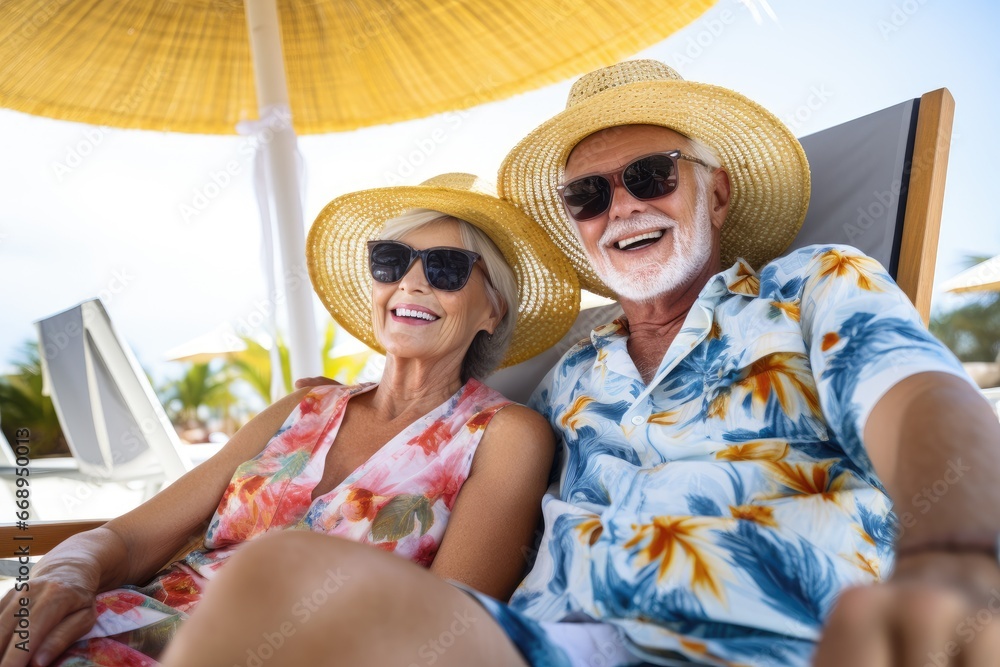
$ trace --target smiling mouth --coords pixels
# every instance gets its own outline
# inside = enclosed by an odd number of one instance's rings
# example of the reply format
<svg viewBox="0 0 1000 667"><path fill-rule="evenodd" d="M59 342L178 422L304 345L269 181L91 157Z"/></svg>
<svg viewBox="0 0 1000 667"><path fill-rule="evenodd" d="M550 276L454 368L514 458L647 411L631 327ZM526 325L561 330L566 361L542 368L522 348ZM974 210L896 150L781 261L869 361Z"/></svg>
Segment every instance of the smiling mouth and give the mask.
<svg viewBox="0 0 1000 667"><path fill-rule="evenodd" d="M402 318L410 318L433 322L440 318L425 312L403 308L399 308L391 311L394 316Z"/></svg>
<svg viewBox="0 0 1000 667"><path fill-rule="evenodd" d="M655 231L639 234L616 242L612 245L617 249L622 251L633 250L646 247L655 243L664 236L667 230L657 230Z"/></svg>

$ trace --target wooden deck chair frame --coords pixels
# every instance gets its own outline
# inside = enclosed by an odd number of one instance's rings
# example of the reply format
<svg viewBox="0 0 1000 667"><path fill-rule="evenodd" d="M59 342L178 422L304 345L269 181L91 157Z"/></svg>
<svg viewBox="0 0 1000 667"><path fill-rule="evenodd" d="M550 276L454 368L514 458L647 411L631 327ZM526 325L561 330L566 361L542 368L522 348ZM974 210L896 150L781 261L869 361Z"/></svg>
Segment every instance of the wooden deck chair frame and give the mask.
<svg viewBox="0 0 1000 667"><path fill-rule="evenodd" d="M926 324L929 319L931 298L954 113L954 100L948 89L942 88L920 96L909 173L907 193L896 275L896 282L913 303ZM36 524L30 527L31 553L40 556L69 536L102 525L104 521L78 521ZM17 544L27 543L14 540L26 534L11 525L2 525L0 531L0 553L11 554Z"/></svg>
<svg viewBox="0 0 1000 667"><path fill-rule="evenodd" d="M924 94L921 98L916 130L902 236L896 282L913 303L927 325L929 319L934 276L955 107L954 99L946 87Z"/></svg>

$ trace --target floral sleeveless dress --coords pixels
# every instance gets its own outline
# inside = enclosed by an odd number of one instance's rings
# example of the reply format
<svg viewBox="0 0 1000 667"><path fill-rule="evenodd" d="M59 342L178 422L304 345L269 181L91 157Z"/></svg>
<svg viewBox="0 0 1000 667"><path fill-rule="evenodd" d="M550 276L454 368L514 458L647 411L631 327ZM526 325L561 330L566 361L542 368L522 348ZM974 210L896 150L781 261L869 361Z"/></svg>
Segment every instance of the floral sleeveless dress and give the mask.
<svg viewBox="0 0 1000 667"><path fill-rule="evenodd" d="M323 473L326 457L336 437L350 397L373 389L375 385L317 387L305 396L260 454L237 468L206 533L203 547L174 562L144 587L127 586L97 595L98 620L92 630L52 664L64 667L113 667L153 666L166 644L201 599L207 583L241 544L269 531L290 529L309 530L354 540L400 555L426 567L434 560L457 496L469 472L478 443L493 416L511 401L476 380L470 380L455 394L394 437L335 488L313 500L312 494Z"/></svg>

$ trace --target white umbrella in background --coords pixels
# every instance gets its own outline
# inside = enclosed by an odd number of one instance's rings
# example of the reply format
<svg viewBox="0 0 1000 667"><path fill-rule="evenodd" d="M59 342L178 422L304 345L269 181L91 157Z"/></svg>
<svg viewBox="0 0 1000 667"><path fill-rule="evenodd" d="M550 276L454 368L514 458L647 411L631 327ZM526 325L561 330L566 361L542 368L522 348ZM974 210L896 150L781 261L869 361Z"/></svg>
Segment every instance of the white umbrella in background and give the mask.
<svg viewBox="0 0 1000 667"><path fill-rule="evenodd" d="M990 259L966 270L940 285L942 290L956 293L980 291L1000 291L1000 254Z"/></svg>
<svg viewBox="0 0 1000 667"><path fill-rule="evenodd" d="M224 358L248 349L245 344L230 325L223 324L208 332L172 348L163 353L163 358L169 361L196 363L206 363L217 358Z"/></svg>

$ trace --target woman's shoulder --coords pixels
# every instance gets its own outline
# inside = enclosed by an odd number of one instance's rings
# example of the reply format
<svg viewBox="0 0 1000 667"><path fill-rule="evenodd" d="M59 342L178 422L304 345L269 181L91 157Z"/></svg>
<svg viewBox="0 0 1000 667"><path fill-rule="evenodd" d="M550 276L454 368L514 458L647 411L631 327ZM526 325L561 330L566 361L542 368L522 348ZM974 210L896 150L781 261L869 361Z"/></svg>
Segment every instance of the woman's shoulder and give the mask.
<svg viewBox="0 0 1000 667"><path fill-rule="evenodd" d="M542 431L550 432L551 428L547 420L536 411L524 405L509 400L505 405L501 406L496 415L493 422L498 429L507 431L516 429L526 432Z"/></svg>
<svg viewBox="0 0 1000 667"><path fill-rule="evenodd" d="M546 419L534 410L518 403L508 402L495 413L478 446L473 468L480 471L493 470L507 476L515 471L536 470L548 474L556 449L555 435Z"/></svg>
<svg viewBox="0 0 1000 667"><path fill-rule="evenodd" d="M553 449L555 442L554 434L547 420L535 410L515 402L508 401L503 405L498 407L480 444L480 448L495 450L499 449L510 452L512 448L527 453L532 451L544 453Z"/></svg>

